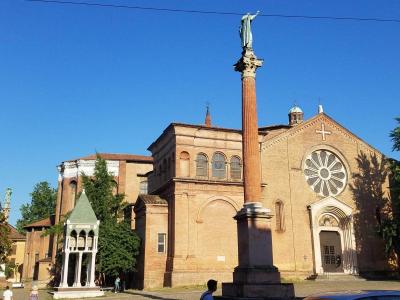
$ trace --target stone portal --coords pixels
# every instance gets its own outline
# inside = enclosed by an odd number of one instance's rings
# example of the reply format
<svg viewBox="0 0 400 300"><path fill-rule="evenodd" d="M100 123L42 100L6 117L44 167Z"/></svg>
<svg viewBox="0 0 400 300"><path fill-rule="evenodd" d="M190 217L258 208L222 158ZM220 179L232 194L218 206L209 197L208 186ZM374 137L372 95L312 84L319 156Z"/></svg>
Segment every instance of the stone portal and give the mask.
<svg viewBox="0 0 400 300"><path fill-rule="evenodd" d="M308 206L310 214L310 221L313 239L315 274L320 275L328 273L343 273L347 274L358 275L358 270L356 248L356 244L353 225L353 211L351 207L333 197L327 197Z"/></svg>

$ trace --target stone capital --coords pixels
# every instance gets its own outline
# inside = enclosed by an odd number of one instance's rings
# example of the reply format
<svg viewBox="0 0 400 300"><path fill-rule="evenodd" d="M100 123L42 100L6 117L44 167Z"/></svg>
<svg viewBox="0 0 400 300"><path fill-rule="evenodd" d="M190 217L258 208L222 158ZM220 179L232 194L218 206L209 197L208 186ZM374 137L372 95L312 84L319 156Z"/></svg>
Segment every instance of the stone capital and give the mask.
<svg viewBox="0 0 400 300"><path fill-rule="evenodd" d="M256 57L252 48L244 48L242 53L242 57L239 60L234 66L235 67L235 71L241 72L242 74L242 78L248 77L252 77L255 78L257 68L262 66L263 62L263 60Z"/></svg>
<svg viewBox="0 0 400 300"><path fill-rule="evenodd" d="M234 218L238 220L245 218L260 218L271 219L273 216L270 209L266 208L264 208L260 202L247 202L249 203L245 203L243 207L237 214Z"/></svg>

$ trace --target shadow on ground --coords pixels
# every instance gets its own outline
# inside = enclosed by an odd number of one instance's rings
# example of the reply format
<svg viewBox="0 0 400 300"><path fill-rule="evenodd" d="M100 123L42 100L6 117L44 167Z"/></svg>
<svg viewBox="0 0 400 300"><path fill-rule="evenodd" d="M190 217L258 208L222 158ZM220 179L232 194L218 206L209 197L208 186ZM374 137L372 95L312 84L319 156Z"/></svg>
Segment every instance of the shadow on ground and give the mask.
<svg viewBox="0 0 400 300"><path fill-rule="evenodd" d="M144 292L137 292L130 290L125 290L124 292L125 294L129 294L139 296L146 298L152 299L169 300L180 300L176 298L166 298L158 296L152 294L148 294Z"/></svg>

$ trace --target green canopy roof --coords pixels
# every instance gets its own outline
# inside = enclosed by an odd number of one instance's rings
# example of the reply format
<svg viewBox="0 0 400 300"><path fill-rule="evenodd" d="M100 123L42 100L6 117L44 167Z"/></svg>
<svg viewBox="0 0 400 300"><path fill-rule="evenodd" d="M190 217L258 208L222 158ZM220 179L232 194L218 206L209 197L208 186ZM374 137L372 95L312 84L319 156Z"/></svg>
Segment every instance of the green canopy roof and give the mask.
<svg viewBox="0 0 400 300"><path fill-rule="evenodd" d="M75 224L73 223L88 224L95 224L97 223L97 219L90 203L87 196L86 195L84 190L83 190L69 218L68 219L70 223Z"/></svg>

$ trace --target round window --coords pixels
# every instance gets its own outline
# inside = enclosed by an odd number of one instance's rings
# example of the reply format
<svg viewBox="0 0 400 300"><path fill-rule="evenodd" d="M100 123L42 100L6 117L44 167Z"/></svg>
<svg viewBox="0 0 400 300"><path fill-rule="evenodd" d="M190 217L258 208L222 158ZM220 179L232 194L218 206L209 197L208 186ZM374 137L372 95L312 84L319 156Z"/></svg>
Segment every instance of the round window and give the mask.
<svg viewBox="0 0 400 300"><path fill-rule="evenodd" d="M346 170L343 164L335 154L326 150L316 150L306 157L304 168L304 172L307 182L314 191L315 192L323 196L336 196L344 190L347 179Z"/></svg>

